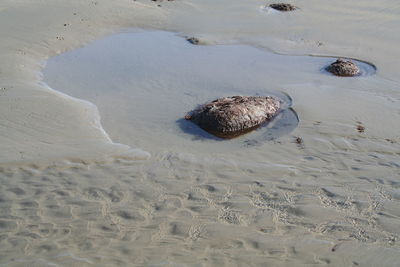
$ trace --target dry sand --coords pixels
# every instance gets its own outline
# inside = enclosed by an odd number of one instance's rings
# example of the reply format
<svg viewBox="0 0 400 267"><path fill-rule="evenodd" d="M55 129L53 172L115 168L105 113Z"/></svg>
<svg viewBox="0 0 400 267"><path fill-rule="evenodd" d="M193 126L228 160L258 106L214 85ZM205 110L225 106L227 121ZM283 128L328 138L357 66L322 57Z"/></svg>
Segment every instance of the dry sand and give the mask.
<svg viewBox="0 0 400 267"><path fill-rule="evenodd" d="M396 266L399 261L400 191L400 122L399 33L400 4L396 0L334 1L309 0L290 1L301 10L284 14L260 8L271 1L212 0L184 1L116 0L112 1L2 0L0 7L0 266L222 266L307 266L311 265L354 266ZM344 56L372 62L377 66L377 73L367 79L345 80L331 77L319 79L300 70L287 79L274 78L272 84L292 96L301 123L292 134L262 145L243 149L218 151L218 146L209 151L180 149L176 142L172 147L150 143L145 134L131 135L132 126L122 126L112 119L114 112L100 125L101 110L90 96L79 100L79 91L69 96L63 93L73 92L73 88L55 92L42 82L41 72L48 58L84 45L99 38L130 28L156 29L177 32L182 36L196 36L208 44L241 43L287 55ZM305 143L300 146L293 141L299 135ZM309 81L295 81L304 77L314 78Z"/></svg>

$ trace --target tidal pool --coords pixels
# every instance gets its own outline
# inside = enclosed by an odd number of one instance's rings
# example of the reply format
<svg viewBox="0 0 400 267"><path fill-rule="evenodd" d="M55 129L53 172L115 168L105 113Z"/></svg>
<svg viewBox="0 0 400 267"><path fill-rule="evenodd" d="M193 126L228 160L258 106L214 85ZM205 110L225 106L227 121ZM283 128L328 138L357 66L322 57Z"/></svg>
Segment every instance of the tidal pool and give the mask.
<svg viewBox="0 0 400 267"><path fill-rule="evenodd" d="M83 48L60 55L50 59L44 71L44 81L54 88L70 95L90 101L97 105L105 126L105 130L111 134L113 140L133 145L135 137L156 146L181 147L182 143L188 146L199 145L208 147L216 142L222 150L274 139L289 133L298 125L297 114L291 108L292 100L285 92L263 81L266 64L277 59L276 55L244 45L195 46L175 33L159 31L153 32L126 32L114 35L95 42ZM219 138L215 138L183 118L188 111L205 102L219 97L232 95L275 96L283 101L283 112L267 125L236 140L226 141L224 145ZM118 126L108 126L109 125L117 122ZM120 134L114 135L115 130Z"/></svg>
<svg viewBox="0 0 400 267"><path fill-rule="evenodd" d="M291 56L279 55L257 48L233 43L228 45L194 45L175 33L160 31L131 31L116 34L94 42L82 48L59 55L48 60L44 73L44 81L53 88L74 97L90 101L98 107L104 128L110 135L113 141L143 148L152 152L167 148L181 151L182 149L211 151L228 151L252 144L258 144L287 135L297 127L299 119L292 106L297 104L288 94L287 81L297 85L325 79L321 70L336 58L308 56ZM184 115L198 105L217 98L231 95L275 96L285 103L284 111L264 127L234 140L223 141L208 134L191 123L183 120ZM375 67L357 60L364 74L372 74Z"/></svg>

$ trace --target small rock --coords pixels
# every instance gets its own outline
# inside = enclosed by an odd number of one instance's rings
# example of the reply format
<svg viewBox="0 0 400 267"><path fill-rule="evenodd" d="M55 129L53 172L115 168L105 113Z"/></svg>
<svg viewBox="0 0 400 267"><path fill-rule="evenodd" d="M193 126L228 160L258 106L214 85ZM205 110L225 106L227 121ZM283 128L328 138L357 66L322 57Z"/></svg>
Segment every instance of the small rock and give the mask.
<svg viewBox="0 0 400 267"><path fill-rule="evenodd" d="M282 3L278 3L276 4L272 4L268 7L270 7L276 10L281 11L285 11L283 12L289 11L293 11L299 8L297 8L297 7L290 4Z"/></svg>
<svg viewBox="0 0 400 267"><path fill-rule="evenodd" d="M359 133L364 133L365 131L365 126L363 126L362 122L358 121L357 124L356 128Z"/></svg>
<svg viewBox="0 0 400 267"><path fill-rule="evenodd" d="M303 144L303 139L300 137L296 137L295 140L296 144L300 145Z"/></svg>
<svg viewBox="0 0 400 267"><path fill-rule="evenodd" d="M198 38L194 37L190 37L190 38L185 39L192 44L194 45L198 45L200 42L200 40Z"/></svg>
<svg viewBox="0 0 400 267"><path fill-rule="evenodd" d="M348 77L355 76L359 74L360 74L360 70L356 64L349 60L345 60L340 58L330 65L325 69L329 72L337 76Z"/></svg>
<svg viewBox="0 0 400 267"><path fill-rule="evenodd" d="M305 148L303 139L301 137L297 136L296 138L295 136L295 141L293 141L297 144L298 148L303 149Z"/></svg>

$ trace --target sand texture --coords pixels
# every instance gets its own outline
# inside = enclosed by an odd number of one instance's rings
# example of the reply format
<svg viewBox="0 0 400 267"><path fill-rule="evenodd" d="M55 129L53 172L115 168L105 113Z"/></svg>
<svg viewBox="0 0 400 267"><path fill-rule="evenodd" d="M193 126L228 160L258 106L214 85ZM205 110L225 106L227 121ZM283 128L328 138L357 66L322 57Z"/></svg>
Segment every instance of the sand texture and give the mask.
<svg viewBox="0 0 400 267"><path fill-rule="evenodd" d="M169 1L133 0L93 1L71 0L1 0L0 8L0 266L354 266L397 266L400 259L400 77L399 30L400 3L396 0L333 1L307 0L287 1L299 8L291 12L277 12L267 8L272 1L240 0L179 0ZM198 105L223 96L236 95L270 95L287 96L288 111L266 128L233 140L222 141L200 133L181 121L187 111ZM336 77L323 70L338 57L356 59L366 73L356 77ZM199 39L197 46L187 41L191 36Z"/></svg>

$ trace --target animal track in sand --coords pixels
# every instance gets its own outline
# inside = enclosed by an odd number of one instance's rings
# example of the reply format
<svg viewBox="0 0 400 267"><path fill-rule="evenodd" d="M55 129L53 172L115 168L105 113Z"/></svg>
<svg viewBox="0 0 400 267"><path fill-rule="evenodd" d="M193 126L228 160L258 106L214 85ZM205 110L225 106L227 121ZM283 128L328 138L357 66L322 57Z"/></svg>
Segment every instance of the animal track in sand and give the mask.
<svg viewBox="0 0 400 267"><path fill-rule="evenodd" d="M347 198L343 198L335 194L324 188L320 188L322 189L318 190L317 194L320 199L321 203L327 207L333 207L340 210L345 210L355 208L354 203L351 199Z"/></svg>
<svg viewBox="0 0 400 267"><path fill-rule="evenodd" d="M100 188L92 187L85 189L83 193L89 198L87 199L103 200L107 200L113 202L120 202L124 197L123 191L114 186L112 186L108 192L105 190Z"/></svg>
<svg viewBox="0 0 400 267"><path fill-rule="evenodd" d="M218 213L218 219L223 222L230 224L240 224L240 219L239 212L237 211L231 210L228 208L222 208Z"/></svg>
<svg viewBox="0 0 400 267"><path fill-rule="evenodd" d="M139 213L131 209L121 209L121 210L114 212L113 213L117 216L124 220L129 221L138 221L140 222L145 221L145 218Z"/></svg>
<svg viewBox="0 0 400 267"><path fill-rule="evenodd" d="M200 238L205 235L206 231L205 230L205 226L203 225L191 225L189 231L189 236L190 240L195 241L199 239Z"/></svg>

